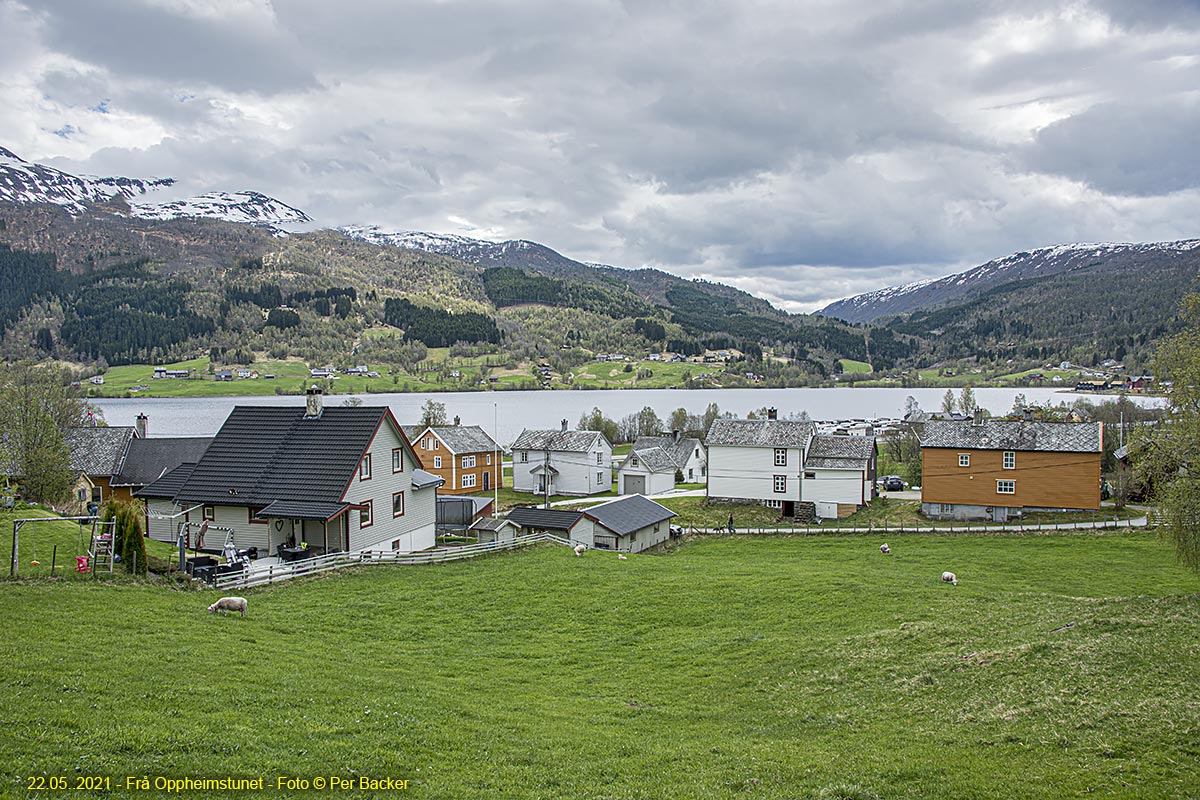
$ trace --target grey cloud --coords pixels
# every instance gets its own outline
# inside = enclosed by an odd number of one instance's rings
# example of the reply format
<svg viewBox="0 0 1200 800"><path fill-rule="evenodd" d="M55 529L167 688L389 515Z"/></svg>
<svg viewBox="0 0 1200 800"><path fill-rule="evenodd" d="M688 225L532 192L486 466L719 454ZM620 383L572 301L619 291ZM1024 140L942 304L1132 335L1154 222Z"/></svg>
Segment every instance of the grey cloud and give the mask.
<svg viewBox="0 0 1200 800"><path fill-rule="evenodd" d="M1031 169L1063 175L1084 182L1106 193L1151 196L1200 187L1200 163L1196 159L1196 149L1200 136L1200 104L1193 98L1181 97L1150 102L1127 101L1102 104L1041 129L1026 155Z"/></svg>

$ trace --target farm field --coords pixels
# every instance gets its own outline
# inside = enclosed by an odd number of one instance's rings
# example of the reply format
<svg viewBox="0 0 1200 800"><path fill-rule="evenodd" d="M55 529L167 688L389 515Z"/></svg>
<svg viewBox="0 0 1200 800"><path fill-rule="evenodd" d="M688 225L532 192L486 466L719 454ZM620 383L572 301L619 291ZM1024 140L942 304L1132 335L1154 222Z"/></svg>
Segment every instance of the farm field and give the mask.
<svg viewBox="0 0 1200 800"><path fill-rule="evenodd" d="M0 646L0 794L25 795L28 775L314 776L332 774L408 778L407 796L419 798L1034 798L1070 796L1184 798L1200 795L1198 751L1200 579L1177 566L1170 548L1146 534L1089 537L895 537L885 558L872 537L698 539L664 555L616 556L595 550L581 559L555 545L436 567L379 567L251 592L248 619L205 614L216 594L127 583L0 582L0 607L9 623ZM937 580L944 568L959 573L957 588Z"/></svg>

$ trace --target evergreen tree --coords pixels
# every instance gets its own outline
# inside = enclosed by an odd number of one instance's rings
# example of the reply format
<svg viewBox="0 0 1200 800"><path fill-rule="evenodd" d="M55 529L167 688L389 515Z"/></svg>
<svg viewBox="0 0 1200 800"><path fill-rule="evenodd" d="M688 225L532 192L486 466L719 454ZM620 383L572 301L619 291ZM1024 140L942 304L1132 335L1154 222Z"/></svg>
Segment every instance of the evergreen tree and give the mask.
<svg viewBox="0 0 1200 800"><path fill-rule="evenodd" d="M973 391L970 385L962 387L958 403L961 413L972 416L978 407Z"/></svg>
<svg viewBox="0 0 1200 800"><path fill-rule="evenodd" d="M951 415L955 413L957 405L953 390L947 389L945 394L943 397L941 409L944 414Z"/></svg>

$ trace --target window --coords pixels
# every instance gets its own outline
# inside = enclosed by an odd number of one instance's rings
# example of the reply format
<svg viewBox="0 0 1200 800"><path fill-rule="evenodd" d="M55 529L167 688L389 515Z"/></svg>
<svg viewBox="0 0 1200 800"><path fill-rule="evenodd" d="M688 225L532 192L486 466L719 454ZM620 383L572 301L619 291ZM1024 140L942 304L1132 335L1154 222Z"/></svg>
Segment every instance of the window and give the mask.
<svg viewBox="0 0 1200 800"><path fill-rule="evenodd" d="M997 480L997 493L1002 494L1015 494L1015 480Z"/></svg>
<svg viewBox="0 0 1200 800"><path fill-rule="evenodd" d="M597 483L599 484L603 484L604 482L604 478L603 473L597 473Z"/></svg>
<svg viewBox="0 0 1200 800"><path fill-rule="evenodd" d="M438 450L440 449L440 440L434 437L433 442L433 449Z"/></svg>
<svg viewBox="0 0 1200 800"><path fill-rule="evenodd" d="M949 514L953 513L954 509L954 504L939 504L939 513L944 514Z"/></svg>
<svg viewBox="0 0 1200 800"><path fill-rule="evenodd" d="M660 531L661 525L661 523L655 523L653 527L653 531L656 533Z"/></svg>
<svg viewBox="0 0 1200 800"><path fill-rule="evenodd" d="M475 473L466 473L461 476L461 488L472 488L476 486L477 476Z"/></svg>
<svg viewBox="0 0 1200 800"><path fill-rule="evenodd" d="M202 519L205 521L215 521L215 508L212 506L204 506L202 509Z"/></svg>
<svg viewBox="0 0 1200 800"><path fill-rule="evenodd" d="M958 463L960 467L970 467L970 454L958 454Z"/></svg>
<svg viewBox="0 0 1200 800"><path fill-rule="evenodd" d="M403 471L403 448L392 448L392 473L398 473Z"/></svg>
<svg viewBox="0 0 1200 800"><path fill-rule="evenodd" d="M474 468L476 465L476 455L472 455L468 456L462 456L462 467L465 469L470 468Z"/></svg>
<svg viewBox="0 0 1200 800"><path fill-rule="evenodd" d="M699 457L700 453L698 448L696 448L694 452L694 456L697 457Z"/></svg>
<svg viewBox="0 0 1200 800"><path fill-rule="evenodd" d="M638 458L636 455L632 455L630 460L630 464L633 468L638 466Z"/></svg>
<svg viewBox="0 0 1200 800"><path fill-rule="evenodd" d="M257 513L262 510L262 507L247 507L248 515L248 522L252 524L267 525L268 521L267 520L258 518Z"/></svg>
<svg viewBox="0 0 1200 800"><path fill-rule="evenodd" d="M1015 451L1005 451L1003 454L1003 469L1015 469Z"/></svg>
<svg viewBox="0 0 1200 800"><path fill-rule="evenodd" d="M487 454L486 457L486 465L491 466L493 457L492 454Z"/></svg>
<svg viewBox="0 0 1200 800"><path fill-rule="evenodd" d="M421 446L422 449L432 449L431 443L432 441L432 437L426 437L422 439Z"/></svg>
<svg viewBox="0 0 1200 800"><path fill-rule="evenodd" d="M400 548L401 540L397 539L392 541L391 546L392 551L398 551Z"/></svg>
<svg viewBox="0 0 1200 800"><path fill-rule="evenodd" d="M597 465L603 465L603 452L596 452L596 461Z"/></svg>
<svg viewBox="0 0 1200 800"><path fill-rule="evenodd" d="M816 473L814 472L805 472L804 474L804 478L807 479L815 479L816 477Z"/></svg>
<svg viewBox="0 0 1200 800"><path fill-rule="evenodd" d="M775 475L773 479L773 484L774 492L779 493L786 492L786 483L787 479L785 475Z"/></svg>
<svg viewBox="0 0 1200 800"><path fill-rule="evenodd" d="M435 456L433 460L434 462L434 469L438 469L442 468L442 456Z"/></svg>
<svg viewBox="0 0 1200 800"><path fill-rule="evenodd" d="M93 486L91 490L91 501L95 503L101 503L103 499L103 494L102 487L98 486Z"/></svg>
<svg viewBox="0 0 1200 800"><path fill-rule="evenodd" d="M371 454L367 453L360 463L360 480L369 480L371 477Z"/></svg>
<svg viewBox="0 0 1200 800"><path fill-rule="evenodd" d="M370 527L373 523L373 501L368 500L363 504L363 508L360 509L360 529Z"/></svg>
<svg viewBox="0 0 1200 800"><path fill-rule="evenodd" d="M527 451L522 451L520 454L520 461L523 463L527 463L529 454Z"/></svg>
<svg viewBox="0 0 1200 800"><path fill-rule="evenodd" d="M393 518L399 517L404 515L404 491L394 493L392 497L393 503Z"/></svg>
<svg viewBox="0 0 1200 800"><path fill-rule="evenodd" d="M784 448L774 448L774 466L787 466L787 450Z"/></svg>

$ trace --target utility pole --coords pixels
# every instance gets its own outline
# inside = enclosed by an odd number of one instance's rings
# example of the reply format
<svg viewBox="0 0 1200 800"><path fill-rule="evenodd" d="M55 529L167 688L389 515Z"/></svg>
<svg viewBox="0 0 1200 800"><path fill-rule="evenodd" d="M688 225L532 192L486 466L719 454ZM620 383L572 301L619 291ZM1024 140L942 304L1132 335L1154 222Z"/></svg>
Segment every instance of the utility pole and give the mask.
<svg viewBox="0 0 1200 800"><path fill-rule="evenodd" d="M503 477L503 466L498 441L498 403L494 403L494 419L493 438L495 450L494 451L494 461L496 472L496 476L493 482L494 493L493 514L493 518L498 517L498 490Z"/></svg>
<svg viewBox="0 0 1200 800"><path fill-rule="evenodd" d="M550 505L549 497L550 495L549 484L550 480L549 465L549 447L547 442L544 452L543 479L544 499L544 508L549 509Z"/></svg>

